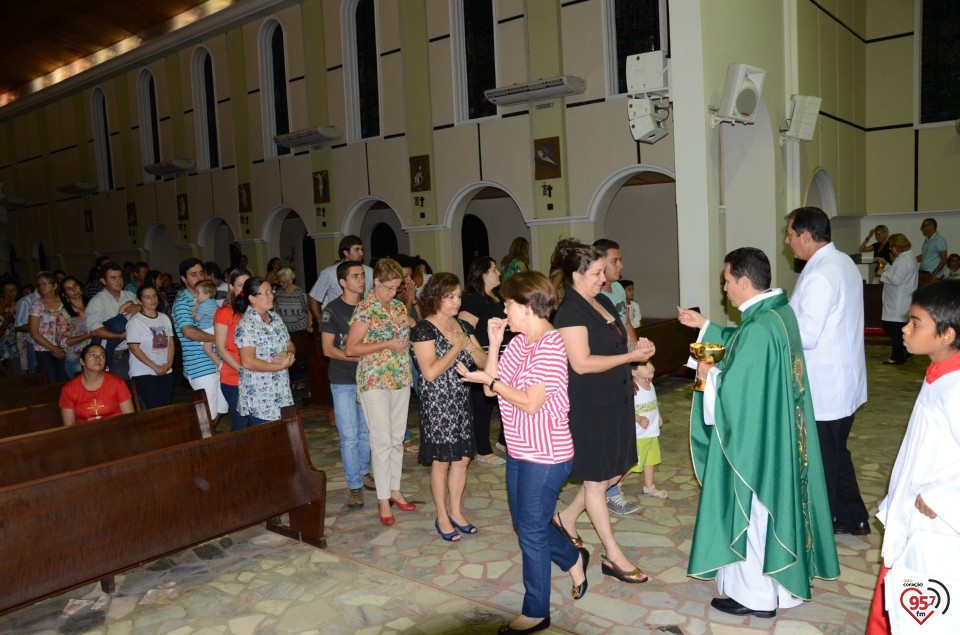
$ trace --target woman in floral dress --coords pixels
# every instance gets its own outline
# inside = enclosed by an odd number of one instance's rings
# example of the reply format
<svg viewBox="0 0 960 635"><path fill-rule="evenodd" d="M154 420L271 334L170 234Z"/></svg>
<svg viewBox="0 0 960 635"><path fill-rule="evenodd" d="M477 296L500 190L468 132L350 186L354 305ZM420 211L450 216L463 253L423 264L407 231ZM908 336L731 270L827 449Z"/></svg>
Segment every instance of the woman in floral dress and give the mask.
<svg viewBox="0 0 960 635"><path fill-rule="evenodd" d="M420 298L420 308L425 318L414 327L411 334L416 363L420 371L421 429L420 461L431 462L431 487L437 511L436 530L445 541L460 541L459 531L468 534L477 533L477 529L463 517L461 506L468 465L476 450L473 427L469 387L462 382L455 368L458 361L470 368L483 367L488 357L473 335L473 328L468 322L457 319L461 304L461 288L457 276L451 273L437 273L425 286Z"/></svg>
<svg viewBox="0 0 960 635"><path fill-rule="evenodd" d="M345 349L346 355L360 358L357 371L357 382L360 402L368 428L381 524L392 525L395 521L391 508L395 504L401 511L412 511L416 506L408 502L400 491L403 454L403 438L406 427L410 392L412 381L409 348L409 332L413 323L404 306L395 296L404 278L401 266L394 260L382 257L374 268L374 287L358 304L351 319Z"/></svg>
<svg viewBox="0 0 960 635"><path fill-rule="evenodd" d="M65 370L68 377L72 378L81 372L80 353L90 340L85 317L85 304L83 294L83 285L78 279L72 276L67 276L59 284L59 294L65 312L64 332L62 336L61 345L66 355L64 361Z"/></svg>
<svg viewBox="0 0 960 635"><path fill-rule="evenodd" d="M48 383L64 382L68 379L64 365L65 352L59 344L65 327L65 315L63 305L58 294L58 288L55 276L51 273L42 273L37 276L37 286L40 296L30 308L29 328L34 344L38 369L42 371Z"/></svg>
<svg viewBox="0 0 960 635"><path fill-rule="evenodd" d="M274 293L272 286L261 277L250 277L243 285L243 293L234 299L234 311L243 316L237 324L234 336L240 359L238 408L241 415L249 417L251 425L255 425L279 419L281 407L294 404L287 369L294 363L294 348L282 319L273 311Z"/></svg>

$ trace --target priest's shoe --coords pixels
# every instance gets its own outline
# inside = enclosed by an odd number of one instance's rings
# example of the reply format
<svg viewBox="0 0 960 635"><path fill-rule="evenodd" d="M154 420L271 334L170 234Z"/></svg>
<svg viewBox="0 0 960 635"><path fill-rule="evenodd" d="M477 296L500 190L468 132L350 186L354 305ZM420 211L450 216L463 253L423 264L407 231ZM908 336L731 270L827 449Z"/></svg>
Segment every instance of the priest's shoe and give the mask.
<svg viewBox="0 0 960 635"><path fill-rule="evenodd" d="M751 609L742 605L732 598L715 598L711 600L711 606L719 611L736 616L744 616L751 615L762 618L772 618L776 616L776 610L764 611Z"/></svg>
<svg viewBox="0 0 960 635"><path fill-rule="evenodd" d="M868 521L862 521L854 525L850 526L837 522L834 523L834 534L849 534L859 536L867 535L871 533L871 530Z"/></svg>

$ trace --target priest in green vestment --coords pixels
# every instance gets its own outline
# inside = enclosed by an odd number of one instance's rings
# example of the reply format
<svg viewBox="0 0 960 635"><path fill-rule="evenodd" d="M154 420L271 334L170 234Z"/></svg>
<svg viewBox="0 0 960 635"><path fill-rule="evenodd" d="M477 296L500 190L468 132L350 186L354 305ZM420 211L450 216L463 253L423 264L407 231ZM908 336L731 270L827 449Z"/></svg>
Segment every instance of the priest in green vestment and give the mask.
<svg viewBox="0 0 960 635"><path fill-rule="evenodd" d="M724 290L730 302L740 310L743 319L738 327L721 328L694 311L680 309L679 319L684 325L701 328L700 341L724 344L726 352L719 364L700 362L696 375L706 381L705 391L694 393L691 415L691 449L695 473L702 487L687 575L703 579L716 579L719 592L730 597L713 599L711 606L729 614L774 617L778 608L789 608L811 598L812 578L834 579L840 573L812 403L796 317L782 289L769 289L771 277L769 260L761 250L747 247L735 250L725 257Z"/></svg>

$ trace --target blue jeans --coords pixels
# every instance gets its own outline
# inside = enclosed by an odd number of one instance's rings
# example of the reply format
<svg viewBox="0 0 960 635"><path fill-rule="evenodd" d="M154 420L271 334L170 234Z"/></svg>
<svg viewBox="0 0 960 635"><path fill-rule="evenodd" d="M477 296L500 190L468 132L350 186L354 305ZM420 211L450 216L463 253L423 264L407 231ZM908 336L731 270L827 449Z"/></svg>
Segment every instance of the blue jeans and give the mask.
<svg viewBox="0 0 960 635"><path fill-rule="evenodd" d="M331 389L336 425L340 441L341 455L348 489L358 489L363 487L362 475L369 473L371 454L368 429L361 406L357 401L357 384L331 384Z"/></svg>
<svg viewBox="0 0 960 635"><path fill-rule="evenodd" d="M79 353L67 353L64 359L64 365L68 378L71 379L82 371L82 367L80 361Z"/></svg>
<svg viewBox="0 0 960 635"><path fill-rule="evenodd" d="M578 561L579 553L551 522L561 486L571 472L572 460L555 464L539 464L507 456L506 485L513 526L518 536L522 554L522 569L525 594L521 614L527 617L548 617L550 612L551 562L555 563L564 571L568 571Z"/></svg>
<svg viewBox="0 0 960 635"><path fill-rule="evenodd" d="M231 431L235 431L244 429L254 424L251 421L251 417L240 414L238 409L239 391L238 385L233 385L222 383L219 385L224 398L227 402L231 418Z"/></svg>

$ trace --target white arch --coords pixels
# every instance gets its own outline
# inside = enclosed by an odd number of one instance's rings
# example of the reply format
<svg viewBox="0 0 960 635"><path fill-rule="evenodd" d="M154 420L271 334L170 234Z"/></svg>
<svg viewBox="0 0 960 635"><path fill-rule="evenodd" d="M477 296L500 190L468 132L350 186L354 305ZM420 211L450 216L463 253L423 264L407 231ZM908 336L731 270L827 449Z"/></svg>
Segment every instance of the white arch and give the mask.
<svg viewBox="0 0 960 635"><path fill-rule="evenodd" d="M365 214L375 203L382 203L393 209L393 207L385 200L379 197L373 196L366 196L358 199L352 204L345 215L339 231L339 236L355 235L359 235L360 228Z"/></svg>
<svg viewBox="0 0 960 635"><path fill-rule="evenodd" d="M602 227L607 210L624 183L637 174L648 172L655 172L669 177L675 181L676 177L675 172L661 166L649 164L637 164L622 168L609 176L598 186L589 202L587 216L591 223L599 223Z"/></svg>
<svg viewBox="0 0 960 635"><path fill-rule="evenodd" d="M455 220L462 217L467 207L474 197L476 193L488 187L495 188L504 192L516 203L517 197L507 188L499 183L491 181L477 181L464 187L452 197L445 214L442 226L447 229L453 229ZM529 220L524 215L524 222L529 226ZM521 215L524 214L518 203L518 208L521 209Z"/></svg>
<svg viewBox="0 0 960 635"><path fill-rule="evenodd" d="M836 192L832 178L827 170L822 168L818 168L813 175L806 191L804 205L818 207L826 213L828 217L832 218L837 215L837 201Z"/></svg>
<svg viewBox="0 0 960 635"><path fill-rule="evenodd" d="M143 245L147 255L145 259L149 262L152 269L171 273L177 271L176 267L179 260L179 254L176 248L176 233L160 222L153 224L146 230Z"/></svg>
<svg viewBox="0 0 960 635"><path fill-rule="evenodd" d="M236 240L236 235L225 218L217 215L210 215L202 223L197 233L197 244L204 246L213 238L212 233L215 233L221 224L226 224Z"/></svg>

